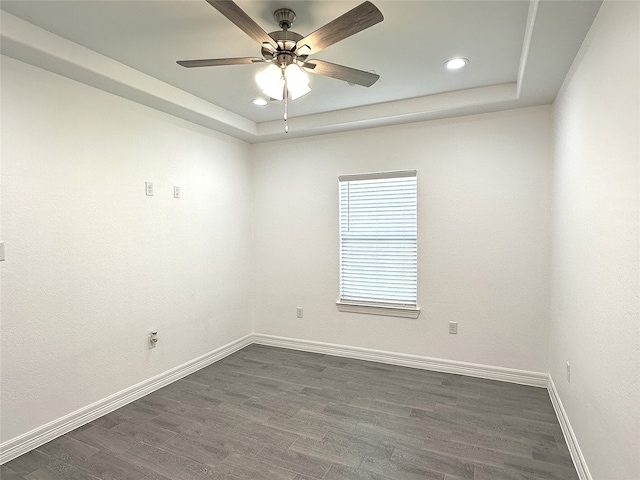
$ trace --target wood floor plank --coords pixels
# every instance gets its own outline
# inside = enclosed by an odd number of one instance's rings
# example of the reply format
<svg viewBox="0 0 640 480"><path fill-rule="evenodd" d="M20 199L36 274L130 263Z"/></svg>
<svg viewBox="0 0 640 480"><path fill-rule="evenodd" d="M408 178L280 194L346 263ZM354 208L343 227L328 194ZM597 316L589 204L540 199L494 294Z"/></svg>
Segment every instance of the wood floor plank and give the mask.
<svg viewBox="0 0 640 480"><path fill-rule="evenodd" d="M0 470L3 480L272 480L572 480L578 478L546 389L443 373L257 345L250 346L5 464Z"/></svg>
<svg viewBox="0 0 640 480"><path fill-rule="evenodd" d="M356 469L337 464L333 464L332 466L325 476L323 480L395 480L391 477L383 476L381 474L360 469Z"/></svg>
<svg viewBox="0 0 640 480"><path fill-rule="evenodd" d="M374 473L378 473L394 479L413 480L446 480L443 473L430 470L423 466L418 466L405 462L400 459L384 459L365 457L361 465L360 469Z"/></svg>
<svg viewBox="0 0 640 480"><path fill-rule="evenodd" d="M146 423L126 422L128 423L119 424L115 426L110 430L114 432L131 439L154 446L159 446L170 438L176 435L176 433L156 426L148 422Z"/></svg>
<svg viewBox="0 0 640 480"><path fill-rule="evenodd" d="M72 438L68 435L65 435L53 441L47 443L39 447L36 449L52 458L68 463L78 460L83 460L99 452L100 449L86 444Z"/></svg>
<svg viewBox="0 0 640 480"><path fill-rule="evenodd" d="M0 466L0 479L5 480L21 480L25 477L23 477L18 474L13 470L3 466Z"/></svg>
<svg viewBox="0 0 640 480"><path fill-rule="evenodd" d="M111 452L116 454L125 451L136 441L135 437L124 435L113 430L103 428L92 424L88 429L78 429L70 432L67 436L102 451Z"/></svg>
<svg viewBox="0 0 640 480"><path fill-rule="evenodd" d="M473 480L474 476L474 463L470 461L465 461L455 457L438 453L412 448L408 448L404 446L400 446L394 449L392 456L392 460L400 460L404 463L406 463L420 467L424 467L432 471L441 473L450 477L456 477Z"/></svg>
<svg viewBox="0 0 640 480"><path fill-rule="evenodd" d="M188 467L197 468L200 464L196 461L182 456L174 452L149 445L141 443L118 455L118 457L142 468L154 471L165 476L172 477Z"/></svg>
<svg viewBox="0 0 640 480"><path fill-rule="evenodd" d="M75 461L71 466L78 470L97 478L115 480L138 480L148 475L151 471L118 457L114 454L106 452L100 452L83 461Z"/></svg>
<svg viewBox="0 0 640 480"><path fill-rule="evenodd" d="M258 424L250 422L243 422L234 429L226 434L230 438L239 441L246 441L251 440L263 445L271 445L286 449L288 448L300 437L299 432L291 432L281 429L275 428L267 424Z"/></svg>
<svg viewBox="0 0 640 480"><path fill-rule="evenodd" d="M203 437L176 435L168 440L162 447L182 457L188 458L200 464L209 465L215 465L228 456L230 452L222 445L215 444L215 443L203 440Z"/></svg>
<svg viewBox="0 0 640 480"><path fill-rule="evenodd" d="M291 470L287 469L283 466L271 464L266 464L257 458L249 458L238 455L230 455L217 468L218 471L229 473L243 480L293 480L298 474Z"/></svg>
<svg viewBox="0 0 640 480"><path fill-rule="evenodd" d="M37 470L24 477L25 480L99 480L99 478L82 471L62 461L55 461L45 467Z"/></svg>
<svg viewBox="0 0 640 480"><path fill-rule="evenodd" d="M169 413L163 413L154 418L149 422L154 426L179 434L194 436L206 436L211 430L210 426L204 423L199 422L184 415L177 415Z"/></svg>
<svg viewBox="0 0 640 480"><path fill-rule="evenodd" d="M396 445L386 442L366 439L353 435L336 432L329 432L320 440L303 437L298 440L288 449L292 451L307 454L314 457L327 460L331 462L354 468L358 468L365 456L384 458L390 458Z"/></svg>
<svg viewBox="0 0 640 480"><path fill-rule="evenodd" d="M4 468L10 470L16 474L24 476L48 465L53 461L53 458L46 454L36 449L29 452L3 465Z"/></svg>
<svg viewBox="0 0 640 480"><path fill-rule="evenodd" d="M297 473L306 475L318 479L322 479L333 463L327 460L312 456L308 454L294 451L291 449L282 449L277 447L265 446L259 453L257 457L265 464L277 467L282 467Z"/></svg>

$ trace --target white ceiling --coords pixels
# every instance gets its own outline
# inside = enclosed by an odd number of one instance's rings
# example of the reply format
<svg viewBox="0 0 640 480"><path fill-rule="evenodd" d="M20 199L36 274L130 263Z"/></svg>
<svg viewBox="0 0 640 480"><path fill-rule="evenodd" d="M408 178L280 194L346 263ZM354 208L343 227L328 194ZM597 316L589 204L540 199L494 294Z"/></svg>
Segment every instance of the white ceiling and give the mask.
<svg viewBox="0 0 640 480"><path fill-rule="evenodd" d="M312 57L380 74L380 80L370 88L351 86L345 82L311 74L311 93L289 104L290 137L504 109L552 102L601 4L601 0L492 1L486 0L405 1L373 0L385 17L383 22L327 48ZM253 77L265 64L186 69L175 64L176 60L251 56L259 58L261 47L204 0L76 1L3 0L0 5L2 12L2 53L251 142L283 138L283 102L271 102L265 107L255 107L250 100L261 95ZM298 14L291 30L306 35L358 5L361 1L237 0L237 4L268 32L280 29L271 15L276 8L290 7ZM469 58L470 64L462 71L450 72L442 68L445 60L459 56Z"/></svg>

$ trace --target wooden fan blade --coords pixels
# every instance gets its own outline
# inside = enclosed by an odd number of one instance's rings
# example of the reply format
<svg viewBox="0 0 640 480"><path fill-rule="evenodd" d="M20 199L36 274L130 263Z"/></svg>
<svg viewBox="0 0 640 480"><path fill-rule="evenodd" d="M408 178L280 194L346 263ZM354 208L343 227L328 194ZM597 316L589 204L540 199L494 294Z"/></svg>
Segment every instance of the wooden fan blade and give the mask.
<svg viewBox="0 0 640 480"><path fill-rule="evenodd" d="M300 48L307 45L314 54L323 49L378 23L383 21L384 17L378 8L369 1L365 2L339 17L297 42L297 47Z"/></svg>
<svg viewBox="0 0 640 480"><path fill-rule="evenodd" d="M303 64L304 68L313 73L345 81L350 83L368 87L372 85L380 78L379 75L364 71L324 61L320 60L312 60Z"/></svg>
<svg viewBox="0 0 640 480"><path fill-rule="evenodd" d="M225 65L237 65L259 63L265 62L264 59L257 57L243 57L239 58L232 58L212 59L190 60L177 61L178 64L184 67L190 68L197 67L224 66Z"/></svg>
<svg viewBox="0 0 640 480"><path fill-rule="evenodd" d="M207 2L215 8L233 23L237 26L249 36L261 45L267 43L276 48L278 44L252 19L236 4L230 0L207 0Z"/></svg>

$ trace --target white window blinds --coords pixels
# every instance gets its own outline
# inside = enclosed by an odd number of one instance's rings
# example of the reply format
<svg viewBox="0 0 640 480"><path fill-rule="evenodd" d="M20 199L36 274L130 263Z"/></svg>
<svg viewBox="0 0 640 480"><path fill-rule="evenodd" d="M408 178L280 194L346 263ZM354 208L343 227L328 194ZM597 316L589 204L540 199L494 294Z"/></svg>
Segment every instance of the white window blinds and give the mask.
<svg viewBox="0 0 640 480"><path fill-rule="evenodd" d="M339 176L340 214L340 302L395 307L415 307L417 302L417 182L416 171L404 171L357 175Z"/></svg>

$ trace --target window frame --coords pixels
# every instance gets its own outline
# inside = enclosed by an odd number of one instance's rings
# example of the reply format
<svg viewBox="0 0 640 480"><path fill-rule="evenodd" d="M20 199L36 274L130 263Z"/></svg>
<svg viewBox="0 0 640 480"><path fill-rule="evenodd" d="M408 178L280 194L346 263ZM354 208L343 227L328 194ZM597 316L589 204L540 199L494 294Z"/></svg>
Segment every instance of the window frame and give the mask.
<svg viewBox="0 0 640 480"><path fill-rule="evenodd" d="M366 301L345 299L341 298L342 294L342 284L343 274L342 265L343 259L342 246L343 238L341 226L342 219L340 201L341 203L341 183L346 181L369 180L408 177L416 177L416 236L415 240L416 244L416 270L418 268L418 234L417 229L418 207L417 201L418 195L417 170L401 170L397 171L389 171L357 174L339 175L338 180L338 224L339 246L339 272L338 276L339 288L339 297L336 303L338 310L343 312L369 314L398 317L407 318L418 318L420 311L418 304L418 276L416 271L416 276L415 282L416 292L416 304L400 304L396 305L372 301Z"/></svg>

